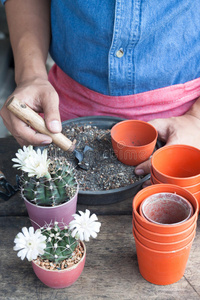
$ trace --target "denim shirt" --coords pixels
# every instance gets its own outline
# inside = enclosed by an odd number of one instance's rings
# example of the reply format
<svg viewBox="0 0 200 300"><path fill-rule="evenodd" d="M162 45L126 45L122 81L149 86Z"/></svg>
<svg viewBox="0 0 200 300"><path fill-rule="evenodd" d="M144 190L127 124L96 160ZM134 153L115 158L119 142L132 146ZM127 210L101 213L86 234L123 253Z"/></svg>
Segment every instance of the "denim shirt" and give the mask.
<svg viewBox="0 0 200 300"><path fill-rule="evenodd" d="M50 48L51 56L61 69L76 81L90 89L106 95L117 96L136 94L186 82L200 77L200 0L167 0L163 1L157 0L81 0L51 0L51 24L52 36Z"/></svg>

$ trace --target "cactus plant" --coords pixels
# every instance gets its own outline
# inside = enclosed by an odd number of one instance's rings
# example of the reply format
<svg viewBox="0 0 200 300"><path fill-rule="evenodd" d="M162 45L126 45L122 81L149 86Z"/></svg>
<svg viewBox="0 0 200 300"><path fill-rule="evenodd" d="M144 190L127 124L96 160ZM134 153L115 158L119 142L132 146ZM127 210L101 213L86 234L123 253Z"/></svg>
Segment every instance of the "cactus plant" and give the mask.
<svg viewBox="0 0 200 300"><path fill-rule="evenodd" d="M46 246L44 254L40 256L43 259L47 259L56 263L57 264L63 260L71 258L74 251L78 245L79 243L75 237L72 237L69 229L68 226L63 226L62 230L58 225L58 222L55 222L53 228L52 228L48 226L41 229L41 233L45 236L46 236Z"/></svg>
<svg viewBox="0 0 200 300"><path fill-rule="evenodd" d="M22 232L18 233L14 241L15 243L14 250L19 251L18 256L23 260L26 256L29 261L37 259L45 261L48 260L48 262L55 263L57 268L59 269L60 263L71 258L75 255L75 251L82 241L89 241L90 236L96 239L97 234L100 230L101 223L97 221L98 219L95 213L90 216L90 211L86 209L86 211L84 212L79 211L79 214L73 214L74 219L67 225L62 222L55 222L47 224L34 232L33 226L29 228L29 231L26 227L22 228Z"/></svg>
<svg viewBox="0 0 200 300"><path fill-rule="evenodd" d="M31 145L28 147L24 146L22 152L21 148L16 155L18 157L12 159L16 164L12 165L22 170L22 175L20 178L20 183L21 191L24 197L31 202L37 205L42 206L55 206L63 203L68 201L75 195L78 186L75 174L75 169L66 161L64 157L54 157L47 158L47 151L45 148L42 152L39 148L36 152Z"/></svg>

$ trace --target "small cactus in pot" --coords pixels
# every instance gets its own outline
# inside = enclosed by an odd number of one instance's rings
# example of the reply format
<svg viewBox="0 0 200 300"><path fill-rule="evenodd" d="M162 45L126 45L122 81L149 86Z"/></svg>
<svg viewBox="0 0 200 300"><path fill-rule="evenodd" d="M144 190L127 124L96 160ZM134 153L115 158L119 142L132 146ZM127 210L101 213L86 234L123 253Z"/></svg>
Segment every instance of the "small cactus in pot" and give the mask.
<svg viewBox="0 0 200 300"><path fill-rule="evenodd" d="M68 163L64 157L47 157L47 148L42 151L40 149L34 150L32 146L25 147L24 145L23 150L20 148L16 154L16 158L11 159L16 163L12 166L22 170L22 174L20 178L20 186L22 194L27 200L34 204L41 206L56 206L60 204L64 203L68 201L74 196L77 191L78 185L75 174L75 169Z"/></svg>
<svg viewBox="0 0 200 300"><path fill-rule="evenodd" d="M61 288L69 286L77 280L81 273L84 267L86 256L86 249L84 241L89 242L90 237L95 238L100 230L101 224L95 214L90 215L90 211L86 209L85 213L79 210L79 214L73 214L73 220L67 225L62 222L52 222L43 226L35 231L33 227L28 228L23 227L21 232L18 233L14 241L15 245L13 249L18 252L17 256L24 260L25 256L30 261L32 261L32 265L35 273L40 280L45 284L53 288Z"/></svg>

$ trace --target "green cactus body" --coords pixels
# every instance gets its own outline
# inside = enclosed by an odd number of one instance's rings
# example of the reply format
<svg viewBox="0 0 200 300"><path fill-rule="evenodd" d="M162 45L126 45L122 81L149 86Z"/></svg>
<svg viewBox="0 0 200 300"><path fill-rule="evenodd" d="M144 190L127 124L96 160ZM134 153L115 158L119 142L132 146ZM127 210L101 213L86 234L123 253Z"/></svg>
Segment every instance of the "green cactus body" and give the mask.
<svg viewBox="0 0 200 300"><path fill-rule="evenodd" d="M28 200L33 203L40 206L55 206L63 203L68 201L75 195L77 188L77 182L75 177L75 173L74 169L70 164L66 163L63 157L59 157L61 158L51 159L51 162L49 166L49 175L38 178L34 177L29 177L25 172L21 178L21 184L23 196Z"/></svg>
<svg viewBox="0 0 200 300"><path fill-rule="evenodd" d="M60 229L58 225L57 224L52 228L46 228L41 230L42 234L43 234L47 237L46 240L46 244L45 253L40 257L43 259L47 259L52 262L58 263L66 259L72 258L72 254L78 245L79 243L75 238L71 237L69 230L67 227Z"/></svg>

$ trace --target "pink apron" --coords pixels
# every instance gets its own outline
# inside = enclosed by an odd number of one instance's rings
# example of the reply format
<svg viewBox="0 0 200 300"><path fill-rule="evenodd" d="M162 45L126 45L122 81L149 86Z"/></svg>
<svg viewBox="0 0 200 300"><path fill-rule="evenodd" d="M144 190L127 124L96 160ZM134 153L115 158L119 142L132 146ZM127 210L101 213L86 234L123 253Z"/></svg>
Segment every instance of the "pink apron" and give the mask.
<svg viewBox="0 0 200 300"><path fill-rule="evenodd" d="M100 94L85 87L75 81L68 76L55 64L51 69L49 75L49 80L55 88L59 95L60 101L59 107L62 121L79 117L99 115L115 116L127 119L138 119L148 121L157 118L165 118L182 115L187 112L200 95L200 78L188 82L184 84L180 84L167 87L146 92L133 95L121 96L111 96Z"/></svg>

